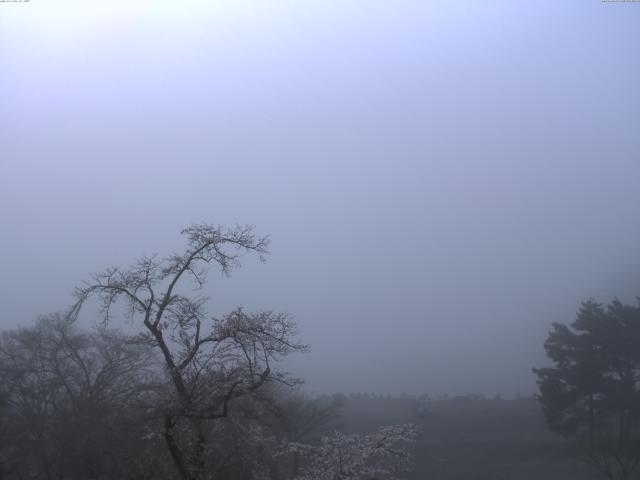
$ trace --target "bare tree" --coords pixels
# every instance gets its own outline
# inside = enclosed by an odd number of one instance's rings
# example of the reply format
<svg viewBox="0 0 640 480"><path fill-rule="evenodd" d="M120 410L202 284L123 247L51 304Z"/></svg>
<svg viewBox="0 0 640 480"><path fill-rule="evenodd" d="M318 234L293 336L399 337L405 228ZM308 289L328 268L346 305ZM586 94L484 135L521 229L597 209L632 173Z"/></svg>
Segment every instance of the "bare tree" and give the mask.
<svg viewBox="0 0 640 480"><path fill-rule="evenodd" d="M277 381L289 384L296 381L272 369L273 361L284 355L305 350L306 346L294 340L297 333L295 322L287 314L270 311L250 313L238 308L218 319L207 314L207 297L198 294L206 282L208 267L215 264L227 276L238 265L241 253L254 252L264 261L268 246L268 238L255 236L251 226L229 228L207 224L191 225L181 232L188 239L185 251L165 258L145 257L126 268L110 268L92 277L91 281L75 291L76 302L69 314L74 318L90 297L97 297L100 303L103 322L109 322L116 301L123 301L126 316L143 327L139 337L141 342L147 342L160 351L170 386L163 401L158 403L156 411L162 418L162 434L176 469L183 480L199 480L213 477L206 469L208 439L207 421L228 417L231 404L240 397L252 395L269 382Z"/></svg>

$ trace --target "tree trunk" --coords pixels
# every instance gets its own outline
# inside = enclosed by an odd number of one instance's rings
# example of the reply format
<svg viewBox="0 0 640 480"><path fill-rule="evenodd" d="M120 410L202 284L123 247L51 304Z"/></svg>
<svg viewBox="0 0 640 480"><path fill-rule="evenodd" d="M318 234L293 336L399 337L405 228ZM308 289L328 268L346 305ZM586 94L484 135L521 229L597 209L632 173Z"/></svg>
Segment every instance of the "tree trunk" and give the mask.
<svg viewBox="0 0 640 480"><path fill-rule="evenodd" d="M204 480L205 462L205 451L206 439L203 428L202 421L197 419L192 419L190 423L193 431L196 437L195 441L195 445L191 462L193 465L193 469L192 476L193 480Z"/></svg>
<svg viewBox="0 0 640 480"><path fill-rule="evenodd" d="M174 425L172 417L169 415L165 415L164 420L164 437L173 462L179 473L181 480L195 480L191 475L185 461L184 455L173 436L172 430Z"/></svg>

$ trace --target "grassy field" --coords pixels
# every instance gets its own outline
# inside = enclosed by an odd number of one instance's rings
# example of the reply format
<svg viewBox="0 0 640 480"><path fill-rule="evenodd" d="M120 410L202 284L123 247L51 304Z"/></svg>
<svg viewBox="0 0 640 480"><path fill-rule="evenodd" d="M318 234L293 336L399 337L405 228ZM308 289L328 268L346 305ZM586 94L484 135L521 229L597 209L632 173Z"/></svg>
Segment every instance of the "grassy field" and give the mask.
<svg viewBox="0 0 640 480"><path fill-rule="evenodd" d="M547 430L536 399L457 401L451 400L435 401L430 404L431 417L422 417L415 414L415 403L409 399L352 398L347 401L344 410L344 424L347 430L355 432L365 432L373 430L382 425L394 423L413 423L422 431L414 449L415 467L410 479L444 480L588 480L600 478L592 468L582 463L580 459L580 452L575 451L570 444Z"/></svg>

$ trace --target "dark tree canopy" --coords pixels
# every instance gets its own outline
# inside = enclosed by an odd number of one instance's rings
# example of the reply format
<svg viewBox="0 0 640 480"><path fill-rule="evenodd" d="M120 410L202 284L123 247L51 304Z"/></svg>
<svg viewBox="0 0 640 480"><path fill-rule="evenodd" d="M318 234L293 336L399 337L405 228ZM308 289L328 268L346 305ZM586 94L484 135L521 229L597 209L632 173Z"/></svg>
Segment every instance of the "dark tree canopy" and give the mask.
<svg viewBox="0 0 640 480"><path fill-rule="evenodd" d="M0 337L0 397L3 401L0 407L0 478L29 478L38 479L97 478L97 472L107 479L140 478L140 466L154 476L159 471L140 461L140 455L149 456L142 438L149 433L148 425L139 421L139 414L147 402L147 392L154 386L153 353L148 346L137 344L118 331L102 329L93 333L80 330L61 315L55 314L40 319L35 326L3 333Z"/></svg>
<svg viewBox="0 0 640 480"><path fill-rule="evenodd" d="M547 368L534 369L540 390L539 398L549 428L559 434L580 439L587 448L588 461L609 478L627 479L640 460L640 306L626 305L616 299L606 306L591 300L583 303L574 322L569 325L555 323L545 343L545 350L555 366Z"/></svg>

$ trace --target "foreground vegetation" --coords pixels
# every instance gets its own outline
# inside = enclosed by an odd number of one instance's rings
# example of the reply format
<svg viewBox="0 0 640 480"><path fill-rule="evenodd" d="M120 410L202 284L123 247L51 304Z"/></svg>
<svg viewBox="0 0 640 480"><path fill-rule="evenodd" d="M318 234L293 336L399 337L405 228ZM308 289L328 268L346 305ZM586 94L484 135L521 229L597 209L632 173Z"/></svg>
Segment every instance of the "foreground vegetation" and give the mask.
<svg viewBox="0 0 640 480"><path fill-rule="evenodd" d="M485 400L480 394L438 399L361 395L308 398L295 389L302 381L277 369L279 358L307 350L299 340L295 322L289 315L272 311L247 312L240 307L218 318L208 314L209 298L201 294L211 265L228 275L239 263L240 253L255 253L263 260L269 239L255 236L251 227L225 227L203 224L185 228L185 251L165 257L143 257L128 266L105 269L75 290L75 301L69 310L42 317L33 326L3 333L0 339L0 480L149 480L153 479L208 480L379 480L396 478L467 479L588 479L598 473L612 480L629 480L640 462L640 392L640 308L615 301L607 307L587 301L570 327L555 323L545 347L555 366L536 370L541 392L538 398L511 400ZM81 329L78 320L82 308L97 300L98 320L92 329ZM117 319L126 319L130 326L125 333Z"/></svg>
<svg viewBox="0 0 640 480"><path fill-rule="evenodd" d="M111 267L93 276L74 292L75 302L68 311L42 317L34 326L4 333L0 341L0 478L16 480L124 479L135 480L158 479L204 480L235 479L301 479L314 480L387 478L406 471L410 460L406 447L417 435L412 425L388 425L363 436L330 430L340 404L336 399L311 400L293 393L300 381L277 369L278 359L307 349L297 338L296 324L289 315L273 311L247 312L240 307L218 318L208 313L209 300L202 292L210 265L227 275L238 266L241 253L256 253L262 260L267 253L268 238L255 236L251 227L198 224L182 230L187 245L183 251L164 257L146 256L125 267ZM81 309L97 300L98 320L93 330L83 330L77 325ZM116 319L127 319L134 333L123 333Z"/></svg>

